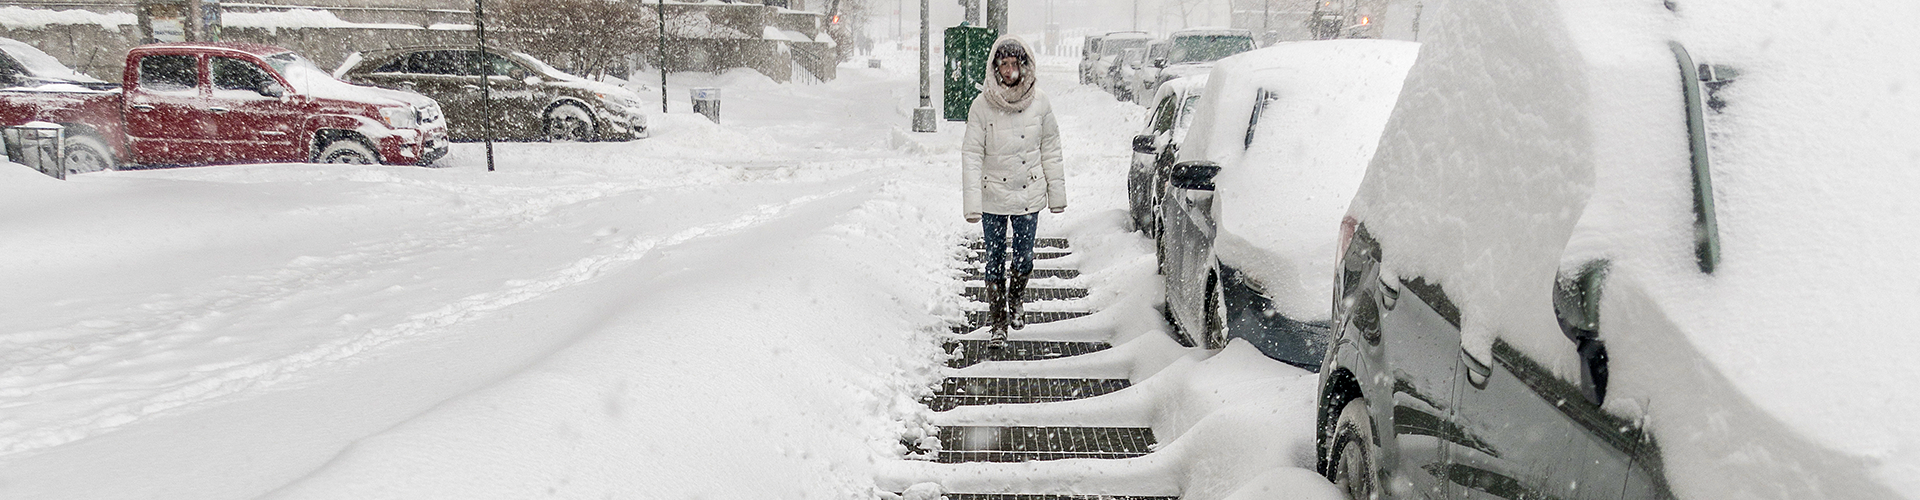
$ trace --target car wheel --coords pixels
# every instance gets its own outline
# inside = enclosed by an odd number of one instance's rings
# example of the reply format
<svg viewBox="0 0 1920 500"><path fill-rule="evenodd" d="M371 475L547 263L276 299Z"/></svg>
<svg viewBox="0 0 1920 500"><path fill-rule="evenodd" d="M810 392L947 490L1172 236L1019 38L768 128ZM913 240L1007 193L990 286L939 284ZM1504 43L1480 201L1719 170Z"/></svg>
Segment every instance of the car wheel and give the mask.
<svg viewBox="0 0 1920 500"><path fill-rule="evenodd" d="M548 110L544 119L545 135L549 142L582 142L594 140L597 136L594 127L594 119L590 112L576 104L563 104Z"/></svg>
<svg viewBox="0 0 1920 500"><path fill-rule="evenodd" d="M110 150L100 139L86 135L77 135L66 138L66 150L63 162L69 174L114 170L118 167Z"/></svg>
<svg viewBox="0 0 1920 500"><path fill-rule="evenodd" d="M1341 410L1334 427L1332 445L1328 449L1333 456L1329 457L1328 476L1335 486L1352 500L1376 500L1381 496L1377 479L1379 475L1374 460L1377 455L1374 445L1373 428L1366 398L1357 398L1347 402Z"/></svg>
<svg viewBox="0 0 1920 500"><path fill-rule="evenodd" d="M371 147L357 140L346 138L333 140L324 147L316 158L316 163L339 164L379 164L378 157Z"/></svg>
<svg viewBox="0 0 1920 500"><path fill-rule="evenodd" d="M1224 302L1224 294L1223 283L1217 271L1210 271L1207 280L1203 314L1204 328L1203 336L1205 347L1209 349L1223 349L1227 343L1226 308Z"/></svg>

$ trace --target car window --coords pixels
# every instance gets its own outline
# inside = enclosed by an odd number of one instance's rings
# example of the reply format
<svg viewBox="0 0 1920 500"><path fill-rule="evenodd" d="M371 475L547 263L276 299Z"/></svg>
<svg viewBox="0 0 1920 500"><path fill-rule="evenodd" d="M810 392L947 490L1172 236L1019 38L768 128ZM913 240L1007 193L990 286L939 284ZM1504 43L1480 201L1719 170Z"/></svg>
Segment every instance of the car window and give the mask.
<svg viewBox="0 0 1920 500"><path fill-rule="evenodd" d="M1243 148L1250 148L1256 133L1259 124L1265 111L1270 103L1278 100L1279 96L1277 92L1261 89L1257 94L1244 137Z"/></svg>
<svg viewBox="0 0 1920 500"><path fill-rule="evenodd" d="M374 73L401 73L405 72L410 59L411 54L406 54L392 59L372 71Z"/></svg>
<svg viewBox="0 0 1920 500"><path fill-rule="evenodd" d="M417 74L442 75L470 75L470 51L457 50L420 51L407 56L406 72Z"/></svg>
<svg viewBox="0 0 1920 500"><path fill-rule="evenodd" d="M177 93L192 94L198 83L198 71L195 57L191 55L149 55L143 57L139 63L138 74L138 86L145 91L159 93Z"/></svg>
<svg viewBox="0 0 1920 500"><path fill-rule="evenodd" d="M500 55L491 53L485 53L485 62L481 64L488 69L487 74L495 76L503 76L512 75L515 70L525 73L529 73L527 70L516 63Z"/></svg>
<svg viewBox="0 0 1920 500"><path fill-rule="evenodd" d="M270 75L253 62L241 59L225 57L213 57L210 62L210 74L215 97L239 98L259 98L271 84L277 83Z"/></svg>
<svg viewBox="0 0 1920 500"><path fill-rule="evenodd" d="M26 72L24 68L10 56L0 53L0 85L9 86L19 85L23 82Z"/></svg>
<svg viewBox="0 0 1920 500"><path fill-rule="evenodd" d="M1177 119L1174 128L1176 132L1176 140L1182 139L1185 131L1189 128L1192 122L1195 110L1200 99L1199 94L1194 94L1186 97L1184 103L1182 103L1177 114Z"/></svg>
<svg viewBox="0 0 1920 500"><path fill-rule="evenodd" d="M1173 127L1178 109L1177 107L1177 96L1173 95L1169 95L1160 102L1155 111L1152 130L1157 133L1168 131Z"/></svg>

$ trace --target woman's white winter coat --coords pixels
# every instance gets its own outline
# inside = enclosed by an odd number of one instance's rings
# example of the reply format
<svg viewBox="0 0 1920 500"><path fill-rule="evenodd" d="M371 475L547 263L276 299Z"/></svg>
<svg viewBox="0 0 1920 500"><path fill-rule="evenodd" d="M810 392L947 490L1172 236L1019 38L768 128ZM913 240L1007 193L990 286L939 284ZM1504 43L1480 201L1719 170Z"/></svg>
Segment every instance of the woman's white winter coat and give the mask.
<svg viewBox="0 0 1920 500"><path fill-rule="evenodd" d="M1043 208L1065 208L1067 201L1064 186L1061 147L1058 127L1046 96L1035 89L1034 101L1024 111L1012 112L990 104L983 98L976 98L970 108L962 149L964 211L970 217L977 214L1019 215L1038 212Z"/></svg>

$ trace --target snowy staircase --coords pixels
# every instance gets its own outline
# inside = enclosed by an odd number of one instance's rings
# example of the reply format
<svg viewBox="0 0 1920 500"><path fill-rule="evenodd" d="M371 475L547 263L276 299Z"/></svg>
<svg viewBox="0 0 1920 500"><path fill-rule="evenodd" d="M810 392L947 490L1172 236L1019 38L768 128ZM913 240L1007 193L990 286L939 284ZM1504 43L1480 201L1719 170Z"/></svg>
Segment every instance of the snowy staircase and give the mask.
<svg viewBox="0 0 1920 500"><path fill-rule="evenodd" d="M1001 463L1072 459L1120 459L1147 455L1155 444L1153 431L1144 427L1078 427L1025 425L1009 421L1003 426L943 426L938 429L939 450L930 457L937 463ZM933 394L923 399L930 409L943 412L966 406L1062 402L1112 393L1130 387L1128 379L967 377L957 376L945 379ZM1028 326L1071 319L1093 314L1077 300L1087 298L1087 289L1075 282L1080 273L1071 267L1071 251L1065 238L1041 238L1036 241L1034 274L1025 299ZM1056 359L1086 354L1112 348L1107 342L1061 341L1020 339L1018 330L1006 347L996 350L986 348L986 339L958 338L947 341L948 367L959 369L985 362L1034 361ZM982 271L982 243L976 240L968 248L965 296L971 301L966 324L954 327L956 334L976 333L986 322ZM1174 497L946 492L946 500L1170 500Z"/></svg>

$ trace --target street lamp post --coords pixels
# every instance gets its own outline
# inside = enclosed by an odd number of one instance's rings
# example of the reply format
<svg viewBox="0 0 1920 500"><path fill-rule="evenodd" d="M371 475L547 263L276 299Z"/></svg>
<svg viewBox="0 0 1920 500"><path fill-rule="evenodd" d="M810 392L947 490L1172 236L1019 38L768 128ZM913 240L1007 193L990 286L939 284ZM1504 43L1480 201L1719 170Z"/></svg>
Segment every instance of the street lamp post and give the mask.
<svg viewBox="0 0 1920 500"><path fill-rule="evenodd" d="M920 78L919 82L920 98L919 107L915 108L913 116L913 131L925 133L937 132L935 110L931 107L930 94L931 79L929 67L930 63L930 33L929 0L920 0L920 43L919 64Z"/></svg>
<svg viewBox="0 0 1920 500"><path fill-rule="evenodd" d="M668 75L665 51L666 41L665 18L664 12L665 6L665 0L659 0L659 6L657 10L658 20L657 50L656 55L661 84L662 114L668 113Z"/></svg>
<svg viewBox="0 0 1920 500"><path fill-rule="evenodd" d="M479 68L482 113L484 117L481 121L487 168L489 172L495 171L495 165L492 122L492 107L490 97L490 86L491 64L487 59L484 14L484 0L475 0L474 14L477 37L477 47L474 67Z"/></svg>

